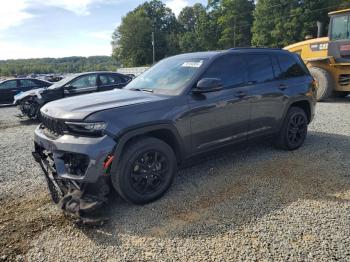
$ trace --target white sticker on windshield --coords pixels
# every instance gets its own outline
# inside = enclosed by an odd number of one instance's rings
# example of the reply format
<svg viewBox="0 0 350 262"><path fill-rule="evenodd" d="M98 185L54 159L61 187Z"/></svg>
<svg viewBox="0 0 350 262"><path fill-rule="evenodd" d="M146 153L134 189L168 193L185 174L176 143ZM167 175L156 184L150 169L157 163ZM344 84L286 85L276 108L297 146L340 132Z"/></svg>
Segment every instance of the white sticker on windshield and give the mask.
<svg viewBox="0 0 350 262"><path fill-rule="evenodd" d="M198 68L202 65L203 61L204 60L201 60L197 62L184 62L182 65L182 67L191 67Z"/></svg>

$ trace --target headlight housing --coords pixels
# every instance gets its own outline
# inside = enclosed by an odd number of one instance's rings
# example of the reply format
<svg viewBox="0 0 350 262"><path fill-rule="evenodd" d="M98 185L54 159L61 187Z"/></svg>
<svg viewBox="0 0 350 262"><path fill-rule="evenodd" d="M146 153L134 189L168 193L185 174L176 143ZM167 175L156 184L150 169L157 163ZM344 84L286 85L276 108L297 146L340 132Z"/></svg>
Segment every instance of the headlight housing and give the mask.
<svg viewBox="0 0 350 262"><path fill-rule="evenodd" d="M68 126L68 131L71 133L82 135L95 136L99 136L103 135L107 125L105 122L68 122L68 121L64 123Z"/></svg>

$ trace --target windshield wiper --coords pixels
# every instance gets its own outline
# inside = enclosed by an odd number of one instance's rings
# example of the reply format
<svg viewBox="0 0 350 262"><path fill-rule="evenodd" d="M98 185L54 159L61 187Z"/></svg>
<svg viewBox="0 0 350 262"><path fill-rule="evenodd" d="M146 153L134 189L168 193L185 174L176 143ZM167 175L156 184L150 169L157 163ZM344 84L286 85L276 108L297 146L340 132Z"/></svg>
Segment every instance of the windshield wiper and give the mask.
<svg viewBox="0 0 350 262"><path fill-rule="evenodd" d="M143 88L139 89L141 88L130 88L130 90L135 91L141 91L153 93L154 92L153 89Z"/></svg>

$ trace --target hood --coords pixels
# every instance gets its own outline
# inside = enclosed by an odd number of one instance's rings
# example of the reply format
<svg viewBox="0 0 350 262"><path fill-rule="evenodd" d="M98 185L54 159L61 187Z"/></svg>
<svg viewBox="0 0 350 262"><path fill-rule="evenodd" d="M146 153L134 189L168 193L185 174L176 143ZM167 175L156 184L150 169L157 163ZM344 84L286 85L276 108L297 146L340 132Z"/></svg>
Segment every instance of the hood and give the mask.
<svg viewBox="0 0 350 262"><path fill-rule="evenodd" d="M288 50L305 45L310 44L322 43L326 43L329 42L329 38L327 37L323 37L321 38L317 38L306 40L296 43L287 46L282 49Z"/></svg>
<svg viewBox="0 0 350 262"><path fill-rule="evenodd" d="M67 98L54 101L47 104L41 108L41 112L45 115L55 118L64 119L81 120L89 115L98 111L144 103L154 102L166 99L166 97L140 91L134 91L123 89L114 89L116 90L95 93Z"/></svg>
<svg viewBox="0 0 350 262"><path fill-rule="evenodd" d="M18 94L14 96L14 103L15 103L20 100L21 100L26 97L31 96L38 96L40 99L41 95L40 94L46 89L44 88L37 88L39 89L34 89L27 91L18 93Z"/></svg>

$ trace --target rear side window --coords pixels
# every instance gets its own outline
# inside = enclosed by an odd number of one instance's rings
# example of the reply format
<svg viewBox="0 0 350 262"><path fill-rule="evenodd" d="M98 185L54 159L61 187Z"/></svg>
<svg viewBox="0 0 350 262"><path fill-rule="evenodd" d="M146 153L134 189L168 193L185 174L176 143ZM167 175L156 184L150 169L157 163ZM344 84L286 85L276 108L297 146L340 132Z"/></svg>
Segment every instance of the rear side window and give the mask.
<svg viewBox="0 0 350 262"><path fill-rule="evenodd" d="M300 63L297 58L293 57L292 55L284 54L278 54L277 57L280 66L281 72L279 76L277 77L282 78L296 77L303 76L308 75L308 74L305 70L305 69Z"/></svg>
<svg viewBox="0 0 350 262"><path fill-rule="evenodd" d="M37 86L46 87L51 85L48 83L37 80L34 80Z"/></svg>
<svg viewBox="0 0 350 262"><path fill-rule="evenodd" d="M247 62L248 70L248 81L251 83L262 83L270 81L274 79L274 75L271 60L269 56L267 55L246 55L245 57Z"/></svg>
<svg viewBox="0 0 350 262"><path fill-rule="evenodd" d="M245 79L246 69L246 65L242 57L237 55L227 55L220 57L213 62L201 78L218 78L222 81L224 88L229 88L239 86L245 83Z"/></svg>
<svg viewBox="0 0 350 262"><path fill-rule="evenodd" d="M35 81L30 80L20 80L20 86L25 88L26 87L34 87L38 85L34 82Z"/></svg>
<svg viewBox="0 0 350 262"><path fill-rule="evenodd" d="M124 80L120 77L116 75L100 75L100 80L102 85L114 85L119 84L124 82Z"/></svg>

